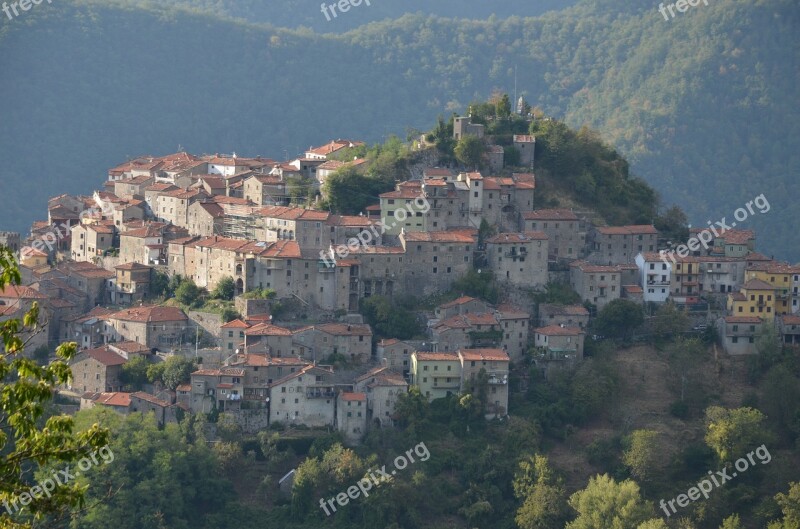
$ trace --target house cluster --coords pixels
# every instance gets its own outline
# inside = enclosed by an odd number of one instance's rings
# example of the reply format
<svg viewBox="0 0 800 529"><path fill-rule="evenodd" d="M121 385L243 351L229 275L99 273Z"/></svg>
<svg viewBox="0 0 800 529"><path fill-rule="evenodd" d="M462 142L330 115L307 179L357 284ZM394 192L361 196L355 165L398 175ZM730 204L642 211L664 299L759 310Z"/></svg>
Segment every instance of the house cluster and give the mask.
<svg viewBox="0 0 800 529"><path fill-rule="evenodd" d="M399 183L358 216L338 215L310 208L308 197L318 193L326 178L342 169L366 170L366 160L344 156L363 142L336 139L289 161L216 155L196 156L185 152L131 160L110 170L104 188L88 196L62 195L49 200L47 221L35 222L28 238L0 231L0 241L19 252L24 286L8 286L0 292L0 321L19 316L37 302L43 315L40 332L31 334L29 348L53 349L58 342L77 341L82 352L73 360L73 380L68 390L80 396L83 407L108 406L121 412L154 411L161 422L175 421L184 413L230 412L253 431L275 423L337 428L354 443L373 425L393 425L397 400L414 384L428 400L471 391L484 383L486 417L507 415L509 370L530 360L544 370L582 360L589 317L615 299L660 303L670 300L690 308L701 306L710 295L722 296L730 314L719 322L724 345L731 354L750 352L761 325L776 320L785 343L800 343L799 297L800 269L755 253L755 234L733 229L719 236L709 250L664 260L659 252L665 245L654 225L594 226L585 213L565 208L535 208L536 177L530 172L501 173L504 149L488 149L490 173L460 172L448 168L424 167L416 179ZM128 391L120 376L124 365L138 354L153 363L197 347L199 328L209 326L177 307L147 304L156 271L192 279L197 286L211 290L230 277L237 296L259 289L273 290L278 300L296 300L318 317L312 325L273 321L268 304L212 329L216 345L189 379L173 390L154 386L150 393ZM374 339L373 330L357 315L359 300L374 295L432 295L449 291L470 270L490 271L508 295L497 306L464 295L428 313L425 340ZM552 282L568 283L579 295L583 305L539 305L534 311L518 292L540 289ZM513 136L523 167L533 164L535 137ZM484 136L483 126L457 117L453 134ZM339 373L330 366L343 359L353 369Z"/></svg>

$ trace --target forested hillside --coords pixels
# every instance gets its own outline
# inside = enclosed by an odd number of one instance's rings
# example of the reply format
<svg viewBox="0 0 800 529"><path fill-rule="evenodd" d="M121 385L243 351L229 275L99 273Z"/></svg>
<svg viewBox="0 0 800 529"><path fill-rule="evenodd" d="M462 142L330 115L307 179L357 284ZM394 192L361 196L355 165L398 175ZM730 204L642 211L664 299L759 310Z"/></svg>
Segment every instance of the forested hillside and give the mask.
<svg viewBox="0 0 800 529"><path fill-rule="evenodd" d="M165 6L178 6L194 10L199 10L220 16L243 19L251 22L266 23L274 26L291 28L308 27L318 32L343 32L371 22L418 12L452 18L485 19L492 15L502 18L513 16L537 16L547 11L559 9L577 4L577 0L505 0L501 2L490 2L483 0L408 0L399 1L372 0L369 6L364 2L359 9L353 8L343 15L328 19L321 13L321 0L282 0L278 2L266 2L262 0L157 0L150 3ZM330 0L326 4L331 5L334 1Z"/></svg>
<svg viewBox="0 0 800 529"><path fill-rule="evenodd" d="M97 186L106 168L129 156L174 151L179 145L192 152L232 152L281 158L334 137L358 137L375 143L392 133L405 137L406 128L429 129L436 113L465 112L471 100L484 98L496 88L513 93L516 66L519 91L533 104L577 127L588 122L630 158L633 173L646 179L663 195L665 206L675 202L686 210L696 225L726 217L753 197L764 192L772 205L770 213L748 219L746 227L759 231L759 249L779 257L800 259L800 232L793 229L791 204L800 187L795 177L800 152L797 109L798 10L793 0L728 0L699 6L667 22L657 11L625 2L590 1L536 18L514 17L475 21L412 15L374 23L338 36L219 20L209 15L106 5L101 1L64 2L41 5L0 27L0 121L23 125L0 127L0 194L4 197L0 226L24 231L34 218L43 216L46 197L66 192L87 192ZM254 17L254 2L237 3L242 12L232 12L225 2L208 2L217 12ZM360 7L346 16L371 18L371 10ZM56 93L43 88L57 78L61 87ZM482 13L475 2L462 16Z"/></svg>

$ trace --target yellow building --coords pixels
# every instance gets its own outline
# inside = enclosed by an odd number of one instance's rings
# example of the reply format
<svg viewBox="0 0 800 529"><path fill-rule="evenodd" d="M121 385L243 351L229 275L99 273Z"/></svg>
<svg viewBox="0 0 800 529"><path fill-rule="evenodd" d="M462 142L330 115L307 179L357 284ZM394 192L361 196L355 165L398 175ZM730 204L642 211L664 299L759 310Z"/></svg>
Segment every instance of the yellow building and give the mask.
<svg viewBox="0 0 800 529"><path fill-rule="evenodd" d="M36 268L47 265L47 261L48 257L46 253L33 247L26 247L21 250L20 258L20 264L27 267L35 269Z"/></svg>
<svg viewBox="0 0 800 529"><path fill-rule="evenodd" d="M745 281L753 279L757 279L775 287L775 315L791 314L792 310L791 298L792 300L793 276L800 273L800 267L795 267L785 263L775 262L767 262L765 263L752 263L747 269L745 273Z"/></svg>
<svg viewBox="0 0 800 529"><path fill-rule="evenodd" d="M727 308L731 315L736 316L756 316L764 320L769 320L773 319L776 313L776 292L780 289L760 279L750 279L741 287L740 292L728 294Z"/></svg>
<svg viewBox="0 0 800 529"><path fill-rule="evenodd" d="M451 394L458 394L461 387L461 361L457 353L441 353L413 352L411 359L411 378L412 384L418 386L422 395L431 400L446 397Z"/></svg>

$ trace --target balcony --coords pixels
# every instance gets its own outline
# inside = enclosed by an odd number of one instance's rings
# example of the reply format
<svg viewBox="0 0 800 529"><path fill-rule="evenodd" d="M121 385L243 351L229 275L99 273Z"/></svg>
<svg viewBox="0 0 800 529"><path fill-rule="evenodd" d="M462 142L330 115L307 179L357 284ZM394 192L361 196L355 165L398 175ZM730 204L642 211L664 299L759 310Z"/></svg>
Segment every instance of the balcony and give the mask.
<svg viewBox="0 0 800 529"><path fill-rule="evenodd" d="M306 398L311 399L330 399L335 397L335 392L331 390L308 390L306 393Z"/></svg>

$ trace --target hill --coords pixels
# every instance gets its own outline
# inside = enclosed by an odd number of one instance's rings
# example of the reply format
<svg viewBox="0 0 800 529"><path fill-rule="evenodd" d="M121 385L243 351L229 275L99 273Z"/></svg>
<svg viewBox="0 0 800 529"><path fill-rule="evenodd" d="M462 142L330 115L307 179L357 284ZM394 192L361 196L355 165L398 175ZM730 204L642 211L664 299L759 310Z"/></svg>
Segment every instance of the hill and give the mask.
<svg viewBox="0 0 800 529"><path fill-rule="evenodd" d="M0 132L0 195L6 199L0 215L0 227L23 230L44 212L46 197L63 192L88 192L108 168L126 157L174 151L179 145L192 152L231 152L280 158L335 137L356 135L374 143L394 132L404 138L406 129L427 129L436 113L465 112L469 103L499 88L513 94L515 68L519 92L535 105L577 127L586 123L601 131L631 160L632 173L645 178L670 203L681 205L696 225L727 217L753 197L765 192L772 206L770 213L748 219L746 227L758 229L760 250L780 257L800 260L800 232L793 229L792 200L800 185L792 176L798 167L797 70L798 44L794 33L799 17L792 0L727 0L700 7L667 22L657 11L622 2L590 1L536 18L458 20L418 14L370 24L343 34L318 35L307 29L291 30L220 19L209 14L85 1L43 4L0 27L0 115L5 125Z"/></svg>

